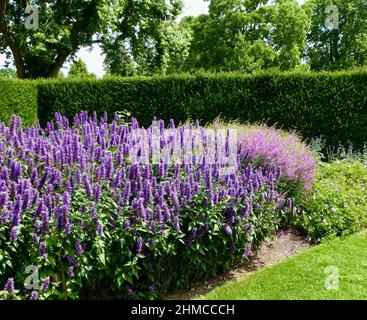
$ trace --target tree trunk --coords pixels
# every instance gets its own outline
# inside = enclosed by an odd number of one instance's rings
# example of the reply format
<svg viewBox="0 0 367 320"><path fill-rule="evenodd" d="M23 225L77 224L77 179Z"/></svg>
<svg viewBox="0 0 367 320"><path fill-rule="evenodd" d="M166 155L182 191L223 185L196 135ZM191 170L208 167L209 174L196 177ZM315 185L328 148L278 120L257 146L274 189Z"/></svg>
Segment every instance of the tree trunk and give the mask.
<svg viewBox="0 0 367 320"><path fill-rule="evenodd" d="M14 59L15 64L17 71L18 78L23 79L27 78L26 77L26 73L24 64L20 48L16 40L9 30L5 20L6 8L7 0L0 0L0 31L3 35L6 42L12 52Z"/></svg>

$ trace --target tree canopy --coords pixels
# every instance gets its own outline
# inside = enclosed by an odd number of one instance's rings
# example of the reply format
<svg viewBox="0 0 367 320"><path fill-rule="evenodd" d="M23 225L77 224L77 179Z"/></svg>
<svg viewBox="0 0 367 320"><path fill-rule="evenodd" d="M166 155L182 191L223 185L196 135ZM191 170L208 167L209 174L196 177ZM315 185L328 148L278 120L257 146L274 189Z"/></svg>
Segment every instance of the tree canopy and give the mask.
<svg viewBox="0 0 367 320"><path fill-rule="evenodd" d="M308 0L301 6L297 0L210 0L209 13L196 17L185 17L181 21L177 19L182 12L183 0L28 0L0 0L0 53L6 54L8 67L12 58L19 78L56 77L65 62L74 60L79 49L98 43L104 52L106 73L122 76L164 74L199 70L252 72L257 70L273 68L284 70L307 67L316 70L336 70L366 65L367 55L367 2L363 0ZM338 27L328 28L325 24L331 13L327 8L332 4L337 8ZM26 27L32 19L34 27ZM38 19L34 16L36 8Z"/></svg>

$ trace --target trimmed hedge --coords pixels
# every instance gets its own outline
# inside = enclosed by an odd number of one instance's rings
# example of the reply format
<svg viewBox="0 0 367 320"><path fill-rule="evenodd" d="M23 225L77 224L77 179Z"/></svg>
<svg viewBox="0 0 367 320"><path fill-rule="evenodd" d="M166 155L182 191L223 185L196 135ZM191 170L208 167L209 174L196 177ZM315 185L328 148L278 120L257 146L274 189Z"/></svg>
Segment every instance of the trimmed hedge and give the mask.
<svg viewBox="0 0 367 320"><path fill-rule="evenodd" d="M34 82L29 81L25 81L6 79L0 79L0 121L8 124L11 117L13 113L18 114L22 119L24 127L25 126L34 124L36 121L38 116L37 109L37 88Z"/></svg>
<svg viewBox="0 0 367 320"><path fill-rule="evenodd" d="M287 73L247 75L231 74L188 75L145 78L111 78L100 80L75 80L41 81L38 85L39 116L42 124L53 118L54 111L58 111L70 117L81 110L107 112L111 115L116 111L128 110L145 126L150 124L153 116L166 120L172 118L178 121L184 121L189 117L193 119L200 119L203 124L209 122L219 116L226 120L238 120L242 122L263 122L289 130L296 130L306 138L324 136L328 145L351 144L358 148L363 147L367 137L367 72L342 72L338 73Z"/></svg>
<svg viewBox="0 0 367 320"><path fill-rule="evenodd" d="M162 77L109 78L100 80L72 80L68 79L56 80L41 80L31 83L37 85L38 93L38 117L43 125L54 117L54 113L58 111L70 118L79 111L97 111L101 116L106 110L110 116L116 111L128 110L145 126L150 124L153 116L166 120L172 118L177 121L184 121L188 118L199 119L203 125L219 116L226 120L238 120L242 122L264 122L270 125L275 125L286 130L297 130L305 138L324 136L328 145L350 144L359 149L363 147L367 139L367 71L355 72L323 73L265 73L253 75L226 74L185 75ZM7 112L18 111L21 116L25 115L34 119L34 91L30 82L15 82L0 91L0 103L6 103Z"/></svg>

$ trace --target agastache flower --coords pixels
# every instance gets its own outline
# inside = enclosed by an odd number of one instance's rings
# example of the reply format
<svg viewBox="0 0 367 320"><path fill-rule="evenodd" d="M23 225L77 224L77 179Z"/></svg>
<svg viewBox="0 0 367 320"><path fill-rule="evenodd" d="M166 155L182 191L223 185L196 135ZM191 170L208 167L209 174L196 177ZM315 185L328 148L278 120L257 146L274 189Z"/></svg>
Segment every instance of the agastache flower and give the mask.
<svg viewBox="0 0 367 320"><path fill-rule="evenodd" d="M137 250L137 254L140 255L142 251L143 247L143 239L140 237L139 237L136 242Z"/></svg>
<svg viewBox="0 0 367 320"><path fill-rule="evenodd" d="M188 240L188 246L191 246L196 237L197 231L197 227L194 227L192 230Z"/></svg>
<svg viewBox="0 0 367 320"><path fill-rule="evenodd" d="M81 241L78 239L76 242L75 249L76 253L78 256L82 254L83 254L84 250L84 249L81 244Z"/></svg>
<svg viewBox="0 0 367 320"><path fill-rule="evenodd" d="M37 300L39 296L39 293L36 291L32 291L30 298L30 300Z"/></svg>
<svg viewBox="0 0 367 320"><path fill-rule="evenodd" d="M49 287L50 283L50 277L46 277L43 281L42 284L42 290L47 291Z"/></svg>
<svg viewBox="0 0 367 320"><path fill-rule="evenodd" d="M5 285L4 290L8 292L8 294L13 294L15 290L14 283L14 279L12 278L8 278L8 279Z"/></svg>

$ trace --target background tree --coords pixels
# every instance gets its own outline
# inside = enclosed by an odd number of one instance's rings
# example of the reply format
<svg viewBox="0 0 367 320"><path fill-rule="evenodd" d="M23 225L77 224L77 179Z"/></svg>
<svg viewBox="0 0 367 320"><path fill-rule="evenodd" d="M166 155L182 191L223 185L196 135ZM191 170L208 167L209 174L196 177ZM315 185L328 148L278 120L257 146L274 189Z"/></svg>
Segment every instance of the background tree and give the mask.
<svg viewBox="0 0 367 320"><path fill-rule="evenodd" d="M105 62L106 68L111 74L124 75L137 74L149 74L173 72L179 69L188 54L188 50L191 38L189 29L186 29L176 23L175 18L181 13L183 6L183 0L148 0L144 1L136 0L126 0L126 4L118 15L121 17L116 24L112 31L103 35L102 47L106 56Z"/></svg>
<svg viewBox="0 0 367 320"><path fill-rule="evenodd" d="M92 44L96 33L106 29L111 22L115 20L114 12L124 6L125 0L87 0L83 1L77 0L35 0L31 1L21 0L14 1L0 0L0 53L6 53L8 57L13 57L19 79L21 78L56 77L65 61L76 53L81 46L88 46ZM25 9L29 5L35 5L39 10L39 25L38 29L27 30L24 23L26 16Z"/></svg>
<svg viewBox="0 0 367 320"><path fill-rule="evenodd" d="M364 0L308 0L305 4L305 9L309 12L312 22L312 26L307 38L307 58L312 70L328 70L347 69L356 66L362 66L366 64L367 58L367 2ZM335 5L338 9L339 13L339 29L328 30L325 26L325 21L328 15L324 10L331 4Z"/></svg>
<svg viewBox="0 0 367 320"><path fill-rule="evenodd" d="M274 1L262 0L212 0L209 7L209 15L202 15L196 18L186 18L183 22L193 30L193 39L187 65L188 70L199 68L221 70L238 70L246 72L273 67L284 69L294 68L301 63L301 58L305 49L306 35L309 25L309 18L304 10L296 0L280 0Z"/></svg>
<svg viewBox="0 0 367 320"><path fill-rule="evenodd" d="M86 63L82 60L80 59L78 59L74 61L71 66L68 75L68 77L77 78L95 78L96 76L88 71Z"/></svg>

